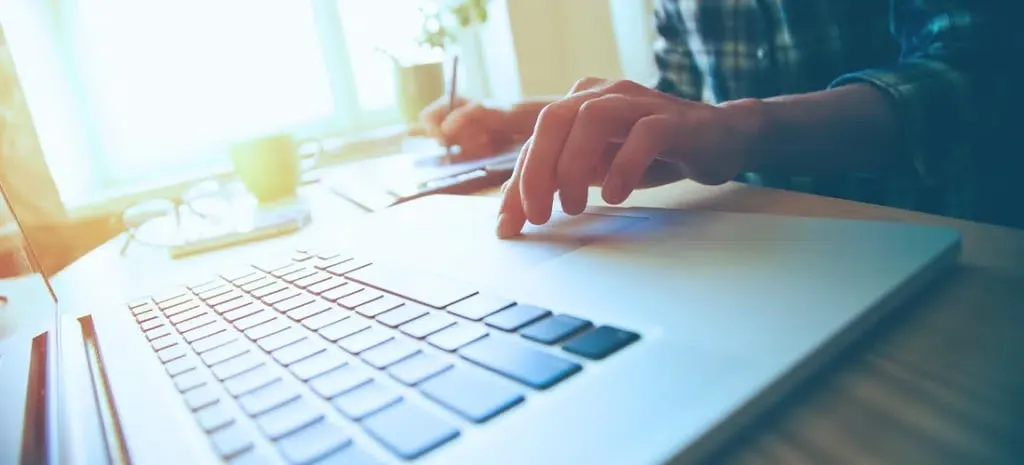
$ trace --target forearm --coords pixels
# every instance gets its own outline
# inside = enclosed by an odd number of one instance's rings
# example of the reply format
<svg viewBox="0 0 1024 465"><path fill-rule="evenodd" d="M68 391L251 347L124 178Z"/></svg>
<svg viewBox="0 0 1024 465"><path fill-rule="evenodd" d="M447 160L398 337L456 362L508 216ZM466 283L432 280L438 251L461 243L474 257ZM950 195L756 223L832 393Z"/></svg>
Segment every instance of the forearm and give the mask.
<svg viewBox="0 0 1024 465"><path fill-rule="evenodd" d="M818 92L777 97L761 100L741 100L722 105L733 110L733 114L750 135L752 140L745 171L791 175L820 175L856 172L877 172L887 170L896 164L907 162L900 155L900 132L898 120L893 106L882 92L867 84L854 84Z"/></svg>

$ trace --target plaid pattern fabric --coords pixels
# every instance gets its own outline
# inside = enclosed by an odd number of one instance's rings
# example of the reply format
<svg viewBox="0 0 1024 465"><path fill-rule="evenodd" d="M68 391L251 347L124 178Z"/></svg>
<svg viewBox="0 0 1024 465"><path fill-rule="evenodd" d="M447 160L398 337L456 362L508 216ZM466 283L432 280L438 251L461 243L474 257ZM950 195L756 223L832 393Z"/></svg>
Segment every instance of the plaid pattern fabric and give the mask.
<svg viewBox="0 0 1024 465"><path fill-rule="evenodd" d="M1010 48L1020 50L1020 38L1004 19L1021 11L1011 1L996 7L993 0L660 0L656 13L658 36L654 56L661 75L654 88L688 99L715 102L809 92L856 82L868 83L885 92L894 104L904 133L906 169L896 173L866 173L831 179L769 179L752 175L747 179L773 186L988 221L979 205L990 200L979 198L978 179L995 179L983 169L982 153L1001 148L993 142L994 131L1012 120L1012 96L1019 97L1006 62ZM1019 167L1022 155L1018 153L1014 160Z"/></svg>

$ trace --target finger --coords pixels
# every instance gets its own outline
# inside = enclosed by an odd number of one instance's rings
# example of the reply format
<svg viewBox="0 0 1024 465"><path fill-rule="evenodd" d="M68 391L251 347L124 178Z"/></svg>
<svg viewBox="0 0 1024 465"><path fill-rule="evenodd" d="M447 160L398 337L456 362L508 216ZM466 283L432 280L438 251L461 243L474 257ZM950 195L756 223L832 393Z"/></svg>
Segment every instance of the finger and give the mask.
<svg viewBox="0 0 1024 465"><path fill-rule="evenodd" d="M455 97L454 105L450 105L449 99L447 96L438 99L422 111L419 116L419 120L425 131L430 137L441 138L441 133L440 128L442 123L451 111L450 106L456 108L463 106L469 102L465 98Z"/></svg>
<svg viewBox="0 0 1024 465"><path fill-rule="evenodd" d="M503 188L503 197L499 212L496 229L496 235L503 239L512 237L519 234L525 225L526 218L520 193L519 185L527 152L532 144L531 138L523 146L510 179Z"/></svg>
<svg viewBox="0 0 1024 465"><path fill-rule="evenodd" d="M646 169L658 154L671 148L675 130L679 129L673 118L663 115L653 115L641 119L632 127L626 140L612 162L602 188L603 199L610 204L618 204L624 201L640 182Z"/></svg>
<svg viewBox="0 0 1024 465"><path fill-rule="evenodd" d="M607 145L614 142L625 140L631 128L638 120L655 112L659 106L657 101L618 94L607 94L588 100L581 105L558 160L556 171L556 184L565 213L573 215L581 213L586 205L588 187L604 161L601 157Z"/></svg>
<svg viewBox="0 0 1024 465"><path fill-rule="evenodd" d="M529 221L537 225L546 223L550 218L554 194L557 188L555 176L557 163L580 106L588 100L600 95L596 88L586 89L588 83L582 80L573 89L583 89L563 99L548 105L541 111L534 129L531 145L525 156L522 178L519 184L523 207Z"/></svg>

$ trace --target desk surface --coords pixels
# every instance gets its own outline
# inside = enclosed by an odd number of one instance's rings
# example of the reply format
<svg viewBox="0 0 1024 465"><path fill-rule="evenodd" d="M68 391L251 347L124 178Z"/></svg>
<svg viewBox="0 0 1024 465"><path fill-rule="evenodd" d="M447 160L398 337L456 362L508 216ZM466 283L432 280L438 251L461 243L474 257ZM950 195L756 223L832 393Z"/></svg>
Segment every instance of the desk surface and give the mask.
<svg viewBox="0 0 1024 465"><path fill-rule="evenodd" d="M950 226L962 232L964 248L960 268L905 306L904 312L837 363L739 438L721 459L725 463L761 464L772 463L1019 463L1024 451L1018 440L1024 438L1024 395L1024 374L1015 358L1024 352L1024 231L985 225L821 197L734 184L706 188L685 182L635 193L626 206L711 209L724 211L891 220ZM144 292L146 285L139 284L140 273L162 277L148 284L155 286L202 266L232 263L230 250L173 262L158 250L133 249L125 258L117 255L121 244L116 239L83 257L56 276L55 285L65 300L88 298L91 282L98 276L133 284L132 290ZM283 249L343 228L363 212L339 198L314 191L309 197L314 213L314 224L299 234L275 240ZM596 191L590 195L595 204L602 204Z"/></svg>

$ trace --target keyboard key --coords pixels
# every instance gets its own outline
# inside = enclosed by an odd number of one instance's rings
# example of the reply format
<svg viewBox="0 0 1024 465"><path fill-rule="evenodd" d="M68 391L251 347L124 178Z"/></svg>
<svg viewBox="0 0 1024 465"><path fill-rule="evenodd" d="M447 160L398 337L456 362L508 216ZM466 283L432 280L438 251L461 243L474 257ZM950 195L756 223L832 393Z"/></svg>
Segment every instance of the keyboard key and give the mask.
<svg viewBox="0 0 1024 465"><path fill-rule="evenodd" d="M223 362L246 353L249 349L237 339L236 340L201 354L200 359L208 366L212 366Z"/></svg>
<svg viewBox="0 0 1024 465"><path fill-rule="evenodd" d="M257 345L266 352L272 352L297 342L306 338L306 334L302 331L296 328L289 327L279 332L258 340Z"/></svg>
<svg viewBox="0 0 1024 465"><path fill-rule="evenodd" d="M303 326L311 330L316 331L324 327L342 320L348 317L348 315L340 310L334 309L330 309L326 311L304 319L302 321Z"/></svg>
<svg viewBox="0 0 1024 465"><path fill-rule="evenodd" d="M360 314L372 318L383 313L402 306L403 302L397 298L389 295L382 295L381 297L364 304L356 306L356 311ZM364 291L339 301L339 304L344 305L349 299L360 295L369 291Z"/></svg>
<svg viewBox="0 0 1024 465"><path fill-rule="evenodd" d="M576 337L567 342L562 348L566 351L589 359L596 360L602 359L639 339L638 334L609 326L601 326Z"/></svg>
<svg viewBox="0 0 1024 465"><path fill-rule="evenodd" d="M281 380L274 382L255 391L244 395L238 398L239 404L244 411L251 416L257 416L299 397L299 394Z"/></svg>
<svg viewBox="0 0 1024 465"><path fill-rule="evenodd" d="M256 390L269 384L281 378L274 369L268 365L264 364L238 375L230 378L224 381L223 385L230 395L237 397Z"/></svg>
<svg viewBox="0 0 1024 465"><path fill-rule="evenodd" d="M367 350L361 353L361 358L366 362L375 368L382 369L387 367L419 352L419 348L405 340L393 339L382 344Z"/></svg>
<svg viewBox="0 0 1024 465"><path fill-rule="evenodd" d="M195 412L196 419L202 429L208 433L224 427L234 422L234 418L226 405L221 402L207 406Z"/></svg>
<svg viewBox="0 0 1024 465"><path fill-rule="evenodd" d="M210 435L210 439L217 453L226 459L236 456L247 451L253 447L253 443L249 437L247 432L238 424L233 424L225 428L217 431Z"/></svg>
<svg viewBox="0 0 1024 465"><path fill-rule="evenodd" d="M364 449L356 445L350 445L328 455L315 462L315 465L383 465L384 462L379 461L379 459L369 453Z"/></svg>
<svg viewBox="0 0 1024 465"><path fill-rule="evenodd" d="M288 368L295 376L304 381L306 381L336 368L340 367L345 364L344 357L341 352L334 350L327 350L290 365Z"/></svg>
<svg viewBox="0 0 1024 465"><path fill-rule="evenodd" d="M201 300L206 301L226 294L234 290L234 288L230 286L221 286L202 292L198 292L194 291Z"/></svg>
<svg viewBox="0 0 1024 465"><path fill-rule="evenodd" d="M499 311L515 305L515 302L507 299L485 294L476 294L453 304L447 307L446 310L455 315L475 321L478 321L486 317Z"/></svg>
<svg viewBox="0 0 1024 465"><path fill-rule="evenodd" d="M358 354L366 350L393 339L393 335L389 332L378 328L370 328L340 340L338 344L341 348L350 353L354 354Z"/></svg>
<svg viewBox="0 0 1024 465"><path fill-rule="evenodd" d="M135 314L154 308L153 302L148 299L138 301L127 304L128 308Z"/></svg>
<svg viewBox="0 0 1024 465"><path fill-rule="evenodd" d="M484 337L488 334L487 330L479 326L467 324L457 324L432 335L427 338L427 342L440 349L447 351L454 351L463 346Z"/></svg>
<svg viewBox="0 0 1024 465"><path fill-rule="evenodd" d="M170 308L164 311L164 315L169 318L186 312L195 310L199 309L199 304L194 301L190 301L181 305Z"/></svg>
<svg viewBox="0 0 1024 465"><path fill-rule="evenodd" d="M370 374L365 370L349 364L348 364L312 379L307 383L311 389L322 397L329 399L350 390L371 380Z"/></svg>
<svg viewBox="0 0 1024 465"><path fill-rule="evenodd" d="M274 313L268 310L264 310L236 321L232 324L240 331L244 331L248 329L273 320L276 316Z"/></svg>
<svg viewBox="0 0 1024 465"><path fill-rule="evenodd" d="M213 307L214 312L222 315L228 312L246 307L254 304L253 300L246 296L244 296L218 305Z"/></svg>
<svg viewBox="0 0 1024 465"><path fill-rule="evenodd" d="M323 415L318 408L309 401L301 397L290 401L256 417L256 423L265 436L272 440L276 440L313 423L323 418Z"/></svg>
<svg viewBox="0 0 1024 465"><path fill-rule="evenodd" d="M364 330L370 327L370 321L356 315L354 315L339 322L332 324L320 329L317 333L328 340L334 342Z"/></svg>
<svg viewBox="0 0 1024 465"><path fill-rule="evenodd" d="M168 363L164 365L165 369L168 373L168 375L173 377L186 372L195 368L197 364L194 358L184 357Z"/></svg>
<svg viewBox="0 0 1024 465"><path fill-rule="evenodd" d="M266 287L276 283L275 279L265 276L260 276L259 278L246 284L241 286L242 290L249 293L252 293L259 289L262 289Z"/></svg>
<svg viewBox="0 0 1024 465"><path fill-rule="evenodd" d="M164 325L166 323L161 319L150 319L144 322L140 322L140 329L144 332L146 332Z"/></svg>
<svg viewBox="0 0 1024 465"><path fill-rule="evenodd" d="M487 317L484 321L486 325L505 331L514 331L522 327L539 320L551 314L549 310L536 307L531 305L518 304L514 306L506 309Z"/></svg>
<svg viewBox="0 0 1024 465"><path fill-rule="evenodd" d="M325 350L321 341L315 341L312 339L305 339L296 343L292 344L273 352L272 355L275 360L282 365L287 366Z"/></svg>
<svg viewBox="0 0 1024 465"><path fill-rule="evenodd" d="M352 259L340 263L325 269L325 271L338 276L342 276L370 265L372 262L360 259Z"/></svg>
<svg viewBox="0 0 1024 465"><path fill-rule="evenodd" d="M289 311L286 314L289 318L295 321L301 321L315 315L319 314L332 308L330 304L318 299L307 304Z"/></svg>
<svg viewBox="0 0 1024 465"><path fill-rule="evenodd" d="M264 304L272 306L279 303L292 298L300 294L299 292L291 288L287 288L266 296L260 299Z"/></svg>
<svg viewBox="0 0 1024 465"><path fill-rule="evenodd" d="M330 290L337 288L346 284L344 280L334 277L330 277L326 280L318 283L307 288L307 291L315 295L320 295Z"/></svg>
<svg viewBox="0 0 1024 465"><path fill-rule="evenodd" d="M177 325L181 323L200 316L207 313L206 309L197 307L187 311L181 312L168 317L168 319L172 324Z"/></svg>
<svg viewBox="0 0 1024 465"><path fill-rule="evenodd" d="M181 332L185 341L190 343L202 338L208 336L225 329L225 326L216 318L210 314L206 314L201 317L193 319L179 325L177 329Z"/></svg>
<svg viewBox="0 0 1024 465"><path fill-rule="evenodd" d="M226 380L262 365L264 363L261 357L252 352L247 353L211 367L212 372L217 379L222 381Z"/></svg>
<svg viewBox="0 0 1024 465"><path fill-rule="evenodd" d="M136 315L136 322L142 324L151 321L156 320L160 315L156 310L152 310L147 312Z"/></svg>
<svg viewBox="0 0 1024 465"><path fill-rule="evenodd" d="M451 362L443 358L436 355L421 352L395 364L389 367L388 371L391 376L397 380L407 385L415 385L453 366Z"/></svg>
<svg viewBox="0 0 1024 465"><path fill-rule="evenodd" d="M401 458L409 460L417 458L447 442L455 438L460 434L458 429L439 417L406 399L363 420L362 424L368 433Z"/></svg>
<svg viewBox="0 0 1024 465"><path fill-rule="evenodd" d="M307 268L303 264L293 263L278 269L268 272L272 275L279 278L290 274Z"/></svg>
<svg viewBox="0 0 1024 465"><path fill-rule="evenodd" d="M191 370L172 378L178 391L183 393L203 385L207 382L207 378L204 372L196 370Z"/></svg>
<svg viewBox="0 0 1024 465"><path fill-rule="evenodd" d="M210 384L206 384L197 388L190 390L183 395L187 406L192 410L195 411L214 404L219 401L219 395L217 390Z"/></svg>
<svg viewBox="0 0 1024 465"><path fill-rule="evenodd" d="M293 284L301 289L306 289L314 285L325 281L331 278L332 276L326 273L320 272L317 271L306 277L295 281Z"/></svg>
<svg viewBox="0 0 1024 465"><path fill-rule="evenodd" d="M165 298L159 298L156 300L158 308L165 311L182 304L193 301L192 296L183 291L174 291Z"/></svg>
<svg viewBox="0 0 1024 465"><path fill-rule="evenodd" d="M233 323L243 318L261 311L265 308L254 302L250 302L245 305L222 314L222 317L229 323Z"/></svg>
<svg viewBox="0 0 1024 465"><path fill-rule="evenodd" d="M385 295L378 291L366 288L361 291L351 294L343 298L337 300L336 303L341 306L348 309L354 309L362 305L367 304L383 297Z"/></svg>
<svg viewBox="0 0 1024 465"><path fill-rule="evenodd" d="M152 347L155 351L160 351L170 347L178 343L178 339L171 335L167 335L156 339L150 342Z"/></svg>
<svg viewBox="0 0 1024 465"><path fill-rule="evenodd" d="M262 273L254 271L240 278L233 280L232 282L235 286L242 287L254 282L262 279L265 277Z"/></svg>
<svg viewBox="0 0 1024 465"><path fill-rule="evenodd" d="M315 257L304 252L296 252L291 258L292 261L297 262L304 262Z"/></svg>
<svg viewBox="0 0 1024 465"><path fill-rule="evenodd" d="M338 300L366 289L364 286L346 282L344 285L325 292L321 294L321 298L333 302L339 301Z"/></svg>
<svg viewBox="0 0 1024 465"><path fill-rule="evenodd" d="M394 309L382 314L376 316L376 320L386 326L394 328L427 314L430 311L425 307L419 304L411 303L407 303Z"/></svg>
<svg viewBox="0 0 1024 465"><path fill-rule="evenodd" d="M287 285L278 282L274 282L273 284L266 286L261 287L252 291L251 294L254 297L258 299L263 299L263 298L281 291L289 289Z"/></svg>
<svg viewBox="0 0 1024 465"><path fill-rule="evenodd" d="M164 363L167 363L185 356L187 352L184 346L180 344L176 344L157 352L159 360Z"/></svg>
<svg viewBox="0 0 1024 465"><path fill-rule="evenodd" d="M592 326L592 322L565 314L560 314L549 317L529 325L520 330L520 335L525 338L533 341L545 344L554 344L563 340L569 336Z"/></svg>
<svg viewBox="0 0 1024 465"><path fill-rule="evenodd" d="M313 302L314 297L308 295L300 294L295 296L273 304L274 309L282 313L286 313L292 310Z"/></svg>
<svg viewBox="0 0 1024 465"><path fill-rule="evenodd" d="M332 267L341 263L352 259L353 258L343 255L340 255L327 259L326 259L315 265L315 268L322 270Z"/></svg>
<svg viewBox="0 0 1024 465"><path fill-rule="evenodd" d="M214 307L218 306L233 300L242 298L244 294L237 290L231 290L231 291L220 296L210 299L206 301L207 305Z"/></svg>
<svg viewBox="0 0 1024 465"><path fill-rule="evenodd" d="M244 331L244 334L251 340L258 340L264 338L288 328L292 327L292 323L283 318L274 318L272 320L250 328Z"/></svg>
<svg viewBox="0 0 1024 465"><path fill-rule="evenodd" d="M173 332L169 326L163 325L147 331L145 333L147 340L152 341L159 338L170 335Z"/></svg>
<svg viewBox="0 0 1024 465"><path fill-rule="evenodd" d="M299 270L280 277L283 281L290 283L294 283L300 280L314 275L317 271L313 269L306 268Z"/></svg>
<svg viewBox="0 0 1024 465"><path fill-rule="evenodd" d="M378 263L347 274L347 279L385 290L411 300L436 308L443 308L476 293L476 291L463 284L424 273L403 272L395 268L386 268Z"/></svg>
<svg viewBox="0 0 1024 465"><path fill-rule="evenodd" d="M516 341L494 337L489 337L459 349L459 355L468 360L534 388L545 389L554 385L581 370L582 367L578 364Z"/></svg>
<svg viewBox="0 0 1024 465"><path fill-rule="evenodd" d="M375 381L369 381L350 391L332 399L332 403L342 414L351 419L357 421L401 400L401 396L394 390Z"/></svg>
<svg viewBox="0 0 1024 465"><path fill-rule="evenodd" d="M417 319L403 325L399 328L402 332L414 338L421 339L456 324L455 318L442 312L436 312Z"/></svg>
<svg viewBox="0 0 1024 465"><path fill-rule="evenodd" d="M524 401L524 396L518 391L493 378L489 374L467 366L456 366L422 383L419 388L423 394L470 421L481 423Z"/></svg>
<svg viewBox="0 0 1024 465"><path fill-rule="evenodd" d="M192 343L193 350L198 354L202 354L207 351L214 349L237 339L237 335L233 332L229 331L223 331Z"/></svg>
<svg viewBox="0 0 1024 465"><path fill-rule="evenodd" d="M328 419L323 419L283 438L277 442L277 448L290 463L297 464L307 464L337 451L342 450L351 444L352 440L338 424ZM351 460L336 462L339 464L358 465L358 463ZM317 461L318 464L331 463L329 458L327 461Z"/></svg>

